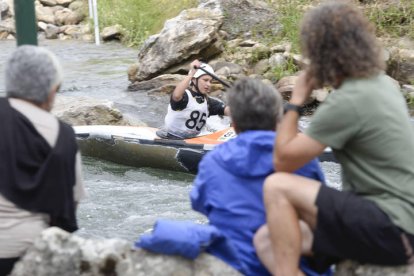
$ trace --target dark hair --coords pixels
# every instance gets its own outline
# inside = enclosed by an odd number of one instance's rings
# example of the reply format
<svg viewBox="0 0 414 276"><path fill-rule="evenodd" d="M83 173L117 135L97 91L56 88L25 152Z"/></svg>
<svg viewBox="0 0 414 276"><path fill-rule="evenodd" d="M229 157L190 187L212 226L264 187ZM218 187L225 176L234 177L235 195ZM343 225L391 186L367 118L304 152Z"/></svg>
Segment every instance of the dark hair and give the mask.
<svg viewBox="0 0 414 276"><path fill-rule="evenodd" d="M335 2L332 1L315 8L307 13L302 23L301 32L301 43L303 55L309 60L310 64L308 70L310 77L314 79L319 87L325 85L339 86L341 81L347 78L360 78L372 76L377 74L385 69L385 61L382 53L382 49L379 45L375 36L374 29L372 25L364 15L355 7L341 1Z"/></svg>
<svg viewBox="0 0 414 276"><path fill-rule="evenodd" d="M231 117L238 132L242 132L248 130L275 130L277 122L281 119L283 112L283 101L281 96L273 86L267 85L260 80L248 78L241 78L234 83L227 93L228 100L228 104L230 108Z"/></svg>

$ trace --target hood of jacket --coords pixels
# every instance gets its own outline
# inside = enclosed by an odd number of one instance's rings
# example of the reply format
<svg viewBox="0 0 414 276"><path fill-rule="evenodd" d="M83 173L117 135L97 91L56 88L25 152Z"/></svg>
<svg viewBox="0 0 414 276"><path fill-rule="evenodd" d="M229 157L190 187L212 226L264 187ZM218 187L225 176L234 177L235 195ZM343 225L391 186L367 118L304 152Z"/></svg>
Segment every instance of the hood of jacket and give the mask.
<svg viewBox="0 0 414 276"><path fill-rule="evenodd" d="M253 177L266 176L273 172L273 150L276 132L272 131L253 130L255 131L246 131L241 133L235 138L225 143L218 146L214 151L213 157L222 167L236 176L245 177Z"/></svg>

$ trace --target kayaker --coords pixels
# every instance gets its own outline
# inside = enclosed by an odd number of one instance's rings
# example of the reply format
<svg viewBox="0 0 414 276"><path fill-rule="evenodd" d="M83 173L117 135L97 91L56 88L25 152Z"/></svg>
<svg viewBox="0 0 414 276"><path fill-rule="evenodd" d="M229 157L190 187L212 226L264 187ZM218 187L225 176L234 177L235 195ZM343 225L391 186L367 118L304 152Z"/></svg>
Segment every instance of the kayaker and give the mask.
<svg viewBox="0 0 414 276"><path fill-rule="evenodd" d="M274 159L277 172L266 179L264 193L271 248L266 250L265 228L257 234L262 243L257 243L257 248L263 262L275 275L282 276L303 275L298 266L300 256L305 252L313 253L317 265L321 268L345 259L353 260L362 263L391 266L414 264L414 168L413 164L414 148L414 133L405 99L395 84L384 72L385 68L384 53L377 40L372 25L359 9L343 1L331 1L313 9L306 14L301 30L301 40L304 57L309 61L309 66L299 78L293 90L287 111L279 126ZM316 181L296 175L292 172L324 151L327 146L331 147L342 168L343 192L329 188ZM298 133L297 128L302 106L313 90L324 86L330 86L335 89L318 108L304 134ZM313 243L304 246L299 221L304 220L313 231Z"/></svg>
<svg viewBox="0 0 414 276"><path fill-rule="evenodd" d="M81 176L81 161L73 129L68 125L60 121L50 113L57 92L62 82L62 70L57 59L51 52L44 48L29 45L25 45L17 48L7 62L5 72L5 85L6 97L0 98L0 117L2 121L0 127L0 275L8 275L15 263L21 257L43 230L50 226L56 226L70 232L76 231L77 227L75 210L77 203L83 198L85 193Z"/></svg>
<svg viewBox="0 0 414 276"><path fill-rule="evenodd" d="M175 88L171 96L165 121L164 127L156 133L162 138L179 139L193 138L198 135L205 125L208 117L214 115L230 115L229 108L221 101L215 98L208 96L211 86L213 78L207 73L214 74L214 70L211 66L196 59L190 64L190 68L188 74ZM194 69L199 67L203 69Z"/></svg>

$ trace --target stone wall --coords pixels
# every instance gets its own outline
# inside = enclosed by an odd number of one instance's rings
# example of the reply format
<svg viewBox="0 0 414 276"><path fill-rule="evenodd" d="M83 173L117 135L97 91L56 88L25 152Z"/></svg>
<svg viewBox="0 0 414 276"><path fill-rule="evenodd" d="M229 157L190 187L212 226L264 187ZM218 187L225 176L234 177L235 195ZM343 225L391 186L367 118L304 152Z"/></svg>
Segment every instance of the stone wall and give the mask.
<svg viewBox="0 0 414 276"><path fill-rule="evenodd" d="M89 41L93 39L89 25L87 22L83 22L88 13L88 6L87 1L83 0L38 0L34 1L36 16L39 35L49 39L59 39L63 40L70 39L80 39ZM0 8L2 19L0 22L0 39L14 39L16 34L14 14L13 0L0 0Z"/></svg>

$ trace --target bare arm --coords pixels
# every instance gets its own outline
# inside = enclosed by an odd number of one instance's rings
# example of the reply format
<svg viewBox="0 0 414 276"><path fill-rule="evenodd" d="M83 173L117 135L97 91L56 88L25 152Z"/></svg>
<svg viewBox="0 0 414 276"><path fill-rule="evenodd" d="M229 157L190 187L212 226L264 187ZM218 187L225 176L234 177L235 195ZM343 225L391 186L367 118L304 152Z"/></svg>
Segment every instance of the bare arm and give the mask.
<svg viewBox="0 0 414 276"><path fill-rule="evenodd" d="M224 115L229 116L230 116L230 107L228 106L226 106L224 110Z"/></svg>
<svg viewBox="0 0 414 276"><path fill-rule="evenodd" d="M275 142L276 146L274 153L274 162L275 168L278 171L292 172L305 164L312 159L320 155L326 147L326 146L306 135L298 132L298 126L299 114L294 111L288 111L278 126L278 134ZM295 85L290 102L292 104L301 106L309 96L313 88L312 81L308 79L306 73L302 73Z"/></svg>
<svg viewBox="0 0 414 276"><path fill-rule="evenodd" d="M190 82L194 75L196 71L194 68L194 66L199 67L201 63L197 60L194 60L190 65L190 69L188 74L175 88L172 94L172 99L176 102L180 101L181 100L183 96L185 91L189 85Z"/></svg>

